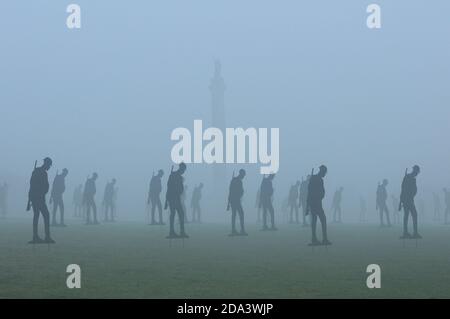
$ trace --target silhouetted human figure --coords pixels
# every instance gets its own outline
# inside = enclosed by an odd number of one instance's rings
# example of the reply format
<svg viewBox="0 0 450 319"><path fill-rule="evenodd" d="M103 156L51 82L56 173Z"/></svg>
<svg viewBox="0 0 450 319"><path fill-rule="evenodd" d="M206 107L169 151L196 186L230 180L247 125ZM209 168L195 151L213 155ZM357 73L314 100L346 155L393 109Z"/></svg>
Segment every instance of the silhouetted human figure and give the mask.
<svg viewBox="0 0 450 319"><path fill-rule="evenodd" d="M308 215L307 212L307 205L308 191L309 183L311 176L312 175L308 175L305 181L303 179L300 185L299 196L299 209L301 206L303 212L302 216L303 220L303 227L305 227L309 226L307 220L306 216Z"/></svg>
<svg viewBox="0 0 450 319"><path fill-rule="evenodd" d="M232 214L232 231L230 236L241 235L245 236L248 234L245 232L244 221L244 212L241 204L241 200L244 193L243 185L242 181L246 174L245 169L240 169L238 176L232 178L229 188L228 204L227 211L231 208ZM237 214L239 215L240 223L240 234L236 230L235 223Z"/></svg>
<svg viewBox="0 0 450 319"><path fill-rule="evenodd" d="M261 222L262 221L261 216L262 210L262 206L260 204L260 188L258 188L258 189L255 202L255 207L257 210L257 223Z"/></svg>
<svg viewBox="0 0 450 319"><path fill-rule="evenodd" d="M53 204L52 217L52 226L66 227L64 220L64 207L63 194L65 191L65 177L67 176L68 172L67 168L64 168L61 174L56 174L53 181L50 200L50 204L54 203ZM60 223L57 223L56 218L56 214L59 209L60 215Z"/></svg>
<svg viewBox="0 0 450 319"><path fill-rule="evenodd" d="M325 195L325 191L323 179L327 172L327 166L321 165L319 169L319 173L315 175L311 175L308 186L307 209L307 214L311 213L312 221L311 220L312 230L312 241L309 245L331 245L331 242L328 240L327 231L326 217L323 209L322 202ZM321 223L322 229L323 241L321 242L317 239L316 232L317 218L319 218Z"/></svg>
<svg viewBox="0 0 450 319"><path fill-rule="evenodd" d="M95 224L95 225L99 224L99 223L97 219L97 209L95 201L96 187L96 186L95 182L98 177L98 173L93 173L92 177L87 179L87 180L85 184L83 196L83 202L86 209L86 219L87 217L86 225L88 225ZM91 208L93 212L94 221L92 223L91 220Z"/></svg>
<svg viewBox="0 0 450 319"><path fill-rule="evenodd" d="M290 189L288 199L288 205L290 209L290 212L289 223L294 223L294 211L295 213L295 223L299 224L299 203L298 205L299 193L300 181L297 181L296 184L291 186Z"/></svg>
<svg viewBox="0 0 450 319"><path fill-rule="evenodd" d="M83 201L83 186L80 184L75 188L73 196L74 213L74 217L82 217Z"/></svg>
<svg viewBox="0 0 450 319"><path fill-rule="evenodd" d="M192 221L194 222L201 223L201 211L200 202L202 195L203 182L202 184L201 182L198 186L194 187L194 189L192 195L191 201L192 215L193 213Z"/></svg>
<svg viewBox="0 0 450 319"><path fill-rule="evenodd" d="M433 193L434 213L433 219L436 221L440 221L441 219L441 215L442 207L440 198L438 194L434 192Z"/></svg>
<svg viewBox="0 0 450 319"><path fill-rule="evenodd" d="M7 213L7 209L8 191L8 185L6 182L2 185L0 185L0 216L4 217L2 218L6 217Z"/></svg>
<svg viewBox="0 0 450 319"><path fill-rule="evenodd" d="M164 175L164 171L160 168L157 175L153 175L150 183L147 203L151 205L151 218L150 225L164 225L162 211L162 204L160 198L160 194L162 190L162 176ZM159 222L156 222L155 217L155 211L157 207L159 215Z"/></svg>
<svg viewBox="0 0 450 319"><path fill-rule="evenodd" d="M260 204L263 210L263 231L270 230L277 230L275 226L274 217L274 210L272 202L273 188L272 181L276 174L271 174L267 177L264 177L261 184L260 189L260 193L261 195ZM267 215L270 213L271 225L270 229L267 225Z"/></svg>
<svg viewBox="0 0 450 319"><path fill-rule="evenodd" d="M342 198L343 187L340 187L334 194L332 203L333 215L333 222L340 223L342 222L341 214L342 214L341 206Z"/></svg>
<svg viewBox="0 0 450 319"><path fill-rule="evenodd" d="M52 161L49 157L45 158L42 166L34 169L30 181L30 187L28 197L29 199L27 209L33 208L33 239L28 243L54 243L54 241L50 235L49 219L50 219L45 197L49 190L49 185L47 172L52 165ZM43 241L38 235L38 229L39 215L42 214L44 221L45 238Z"/></svg>
<svg viewBox="0 0 450 319"><path fill-rule="evenodd" d="M400 204L399 200L396 196L392 195L391 194L391 198L393 207L393 220L394 224L400 224L400 217L398 208Z"/></svg>
<svg viewBox="0 0 450 319"><path fill-rule="evenodd" d="M184 218L185 223L189 223L189 221L187 213L186 201L186 197L188 186L185 184L184 183L183 189L183 193L181 195L181 202L183 210L183 211L185 214L185 220Z"/></svg>
<svg viewBox="0 0 450 319"><path fill-rule="evenodd" d="M360 208L359 221L361 222L365 222L366 220L367 206L366 201L361 195L360 198Z"/></svg>
<svg viewBox="0 0 450 319"><path fill-rule="evenodd" d="M388 180L384 179L382 183L383 184L378 185L376 195L376 208L379 212L380 220L380 227L384 227L385 226L384 221L384 214L386 214L387 224L388 227L392 226L391 225L390 217L389 215L389 211L386 203L388 195L387 192L386 187L388 184Z"/></svg>
<svg viewBox="0 0 450 319"><path fill-rule="evenodd" d="M105 188L103 202L105 217L105 222L114 222L115 212L115 203L114 199L115 195L115 189L116 179L114 178L113 177L112 181L107 183Z"/></svg>
<svg viewBox="0 0 450 319"><path fill-rule="evenodd" d="M450 191L446 188L443 189L444 193L444 199L445 207L444 218L444 222L445 224L449 224L448 218L450 214Z"/></svg>
<svg viewBox="0 0 450 319"><path fill-rule="evenodd" d="M167 186L166 197L165 210L169 207L170 211L170 230L168 238L186 238L190 237L185 233L184 225L185 213L182 206L181 197L184 191L183 176L182 176L186 170L186 164L180 163L177 171L172 171L168 179ZM175 214L178 214L179 221L180 227L180 235L176 234L174 228L174 224Z"/></svg>
<svg viewBox="0 0 450 319"><path fill-rule="evenodd" d="M416 178L420 171L419 166L415 165L412 172L409 175L406 171L404 178L402 182L400 200L400 205L402 205L404 211L403 228L403 235L400 237L403 239L413 238L418 239L422 238L418 232L418 228L417 211L415 206L414 199L417 193L417 187ZM412 217L413 223L413 236L408 231L408 223L409 215L413 216ZM399 206L399 211L401 208Z"/></svg>

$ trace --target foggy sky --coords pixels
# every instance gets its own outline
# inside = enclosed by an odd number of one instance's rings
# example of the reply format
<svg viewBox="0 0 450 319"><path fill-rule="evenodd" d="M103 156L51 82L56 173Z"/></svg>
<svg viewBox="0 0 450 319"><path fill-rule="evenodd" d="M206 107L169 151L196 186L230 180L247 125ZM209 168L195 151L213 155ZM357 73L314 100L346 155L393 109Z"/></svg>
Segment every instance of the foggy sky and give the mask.
<svg viewBox="0 0 450 319"><path fill-rule="evenodd" d="M280 127L280 170L274 182L276 200L280 202L287 194L289 185L323 163L328 166L326 209L335 189L344 185L344 207L356 208L344 214L344 218L357 218L358 196L364 195L369 202L369 215L378 182L385 178L390 180L388 192L398 194L405 168L418 164L423 169L418 178L419 196L430 202L431 193L450 185L450 149L448 145L450 110L450 44L448 40L450 3L445 1L319 1L217 1L82 1L29 1L17 0L0 2L0 155L0 180L11 179L11 215L24 214L25 202L20 201L27 191L27 183L35 160L51 156L55 164L49 173L51 181L57 169L68 168L66 206L71 203L73 188L94 171L99 173L97 203L101 201L106 181L116 177L119 190L120 218L141 219L152 171L165 170L164 185L170 169L171 131L179 126L193 129L193 119L202 119L205 127L211 122L210 93L208 88L216 58L222 61L222 73L226 83L225 102L227 127ZM205 182L204 200L211 185L211 169L205 164L189 165L185 177L189 186L188 201L194 184ZM244 166L249 171L244 184L249 215L260 181L259 164ZM366 26L366 6L374 2L382 7L382 30L369 30ZM76 3L81 6L82 27L79 31L66 28L66 5ZM224 201L214 212L203 212L206 219L228 218ZM229 165L227 169L230 176L233 169L238 169L243 165Z"/></svg>

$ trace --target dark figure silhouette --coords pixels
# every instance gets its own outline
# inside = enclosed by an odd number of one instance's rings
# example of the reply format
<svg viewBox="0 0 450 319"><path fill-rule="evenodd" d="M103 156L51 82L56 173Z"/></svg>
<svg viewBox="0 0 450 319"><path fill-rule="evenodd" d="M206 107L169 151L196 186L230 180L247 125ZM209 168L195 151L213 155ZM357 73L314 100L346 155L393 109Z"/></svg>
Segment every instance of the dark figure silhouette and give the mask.
<svg viewBox="0 0 450 319"><path fill-rule="evenodd" d="M307 227L308 223L306 218L307 214L307 207L308 189L311 176L312 175L308 175L306 179L302 181L300 185L299 196L299 205L302 209L303 215L302 213L303 223L303 227Z"/></svg>
<svg viewBox="0 0 450 319"><path fill-rule="evenodd" d="M83 186L80 184L75 188L73 196L74 213L74 217L82 217L83 195Z"/></svg>
<svg viewBox="0 0 450 319"><path fill-rule="evenodd" d="M332 203L333 215L333 222L337 223L341 223L342 221L341 215L342 213L341 207L343 187L340 187L334 194Z"/></svg>
<svg viewBox="0 0 450 319"><path fill-rule="evenodd" d="M448 217L450 214L450 191L446 188L443 189L444 193L444 199L445 207L444 218L444 222L445 224L449 224Z"/></svg>
<svg viewBox="0 0 450 319"><path fill-rule="evenodd" d="M7 213L7 209L8 191L8 185L6 182L2 185L0 185L0 214L3 218L6 217Z"/></svg>
<svg viewBox="0 0 450 319"><path fill-rule="evenodd" d="M161 179L164 174L164 170L160 169L157 175L153 175L150 182L148 198L147 202L150 206L151 203L151 220L149 224L154 225L164 225L163 218L162 209L162 205L160 197L160 194L162 190L162 184ZM159 222L156 222L155 217L155 211L157 207L159 215Z"/></svg>
<svg viewBox="0 0 450 319"><path fill-rule="evenodd" d="M387 192L386 187L388 184L388 180L384 179L382 183L383 184L378 185L376 195L376 208L379 212L380 218L380 227L384 227L385 226L384 221L384 214L386 214L387 224L388 227L392 226L391 225L390 217L389 215L389 211L386 203L388 195Z"/></svg>
<svg viewBox="0 0 450 319"><path fill-rule="evenodd" d="M331 242L328 240L327 231L326 217L322 205L322 201L325 195L325 192L323 180L327 172L327 167L321 164L318 175L311 175L309 182L308 188L307 207L307 214L311 213L312 217L312 241L309 245L331 245ZM322 229L323 241L321 242L317 239L316 232L317 218L319 218L321 223Z"/></svg>
<svg viewBox="0 0 450 319"><path fill-rule="evenodd" d="M30 181L30 187L28 196L29 198L29 204L26 210L29 210L31 205L34 214L33 221L33 239L28 243L54 243L54 241L50 235L49 219L50 219L45 197L49 190L49 185L47 172L52 165L52 161L49 157L45 158L42 166L34 169ZM38 229L39 215L42 214L44 221L45 238L43 241L38 235Z"/></svg>
<svg viewBox="0 0 450 319"><path fill-rule="evenodd" d="M61 174L56 174L53 181L50 200L50 204L53 204L52 217L52 221L51 225L53 226L66 227L64 220L64 207L63 194L65 191L65 178L68 173L68 169L64 168ZM56 216L58 209L60 213L60 223L57 223Z"/></svg>
<svg viewBox="0 0 450 319"><path fill-rule="evenodd" d="M192 195L191 201L192 215L193 213L192 221L194 222L201 223L201 211L200 202L202 194L203 183L200 183L198 186L194 187L194 189Z"/></svg>
<svg viewBox="0 0 450 319"><path fill-rule="evenodd" d="M441 219L441 209L442 211L441 201L439 196L437 193L433 192L434 213L433 219L436 221L440 221Z"/></svg>
<svg viewBox="0 0 450 319"><path fill-rule="evenodd" d="M270 230L277 230L275 226L274 217L274 210L272 202L273 191L274 193L272 182L276 174L271 174L267 177L264 177L261 184L260 189L261 198L260 200L260 204L263 210L263 231ZM267 215L270 214L271 224L270 229L267 225Z"/></svg>
<svg viewBox="0 0 450 319"><path fill-rule="evenodd" d="M394 224L400 224L400 217L398 208L400 204L399 200L396 196L392 195L391 194L391 198L393 207L393 220Z"/></svg>
<svg viewBox="0 0 450 319"><path fill-rule="evenodd" d="M105 188L103 202L104 209L105 215L105 222L114 222L115 212L115 199L114 201L115 193L115 188L116 180L114 177L111 182L107 183Z"/></svg>
<svg viewBox="0 0 450 319"><path fill-rule="evenodd" d="M418 232L418 228L417 211L415 206L414 199L417 193L417 187L416 178L420 171L419 166L415 165L412 172L409 175L406 171L404 178L402 182L401 188L400 203L399 209L400 211L402 206L404 211L403 228L403 235L400 237L403 239L413 238L418 239L422 238ZM413 235L409 234L408 229L408 220L411 213L413 224Z"/></svg>
<svg viewBox="0 0 450 319"><path fill-rule="evenodd" d="M241 204L241 200L244 193L243 185L242 181L246 174L245 169L240 169L238 176L232 178L229 188L228 204L227 211L231 206L232 216L232 231L230 235L231 236L241 235L246 236L247 234L245 230L244 223L244 212ZM236 217L237 213L239 215L240 223L240 233L237 232L235 227Z"/></svg>
<svg viewBox="0 0 450 319"><path fill-rule="evenodd" d="M185 213L182 206L181 197L184 191L183 180L183 175L186 170L186 165L180 162L178 170L171 173L168 179L167 186L166 197L165 210L169 207L170 211L170 230L168 238L186 238L190 237L185 233L184 225ZM180 227L180 235L176 234L174 228L174 224L175 214L178 214L179 221Z"/></svg>
<svg viewBox="0 0 450 319"><path fill-rule="evenodd" d="M366 220L367 206L366 201L361 195L360 197L360 207L359 222L365 222Z"/></svg>
<svg viewBox="0 0 450 319"><path fill-rule="evenodd" d="M261 222L261 218L262 206L260 204L260 188L258 188L258 189L255 202L255 207L257 210L257 223Z"/></svg>
<svg viewBox="0 0 450 319"><path fill-rule="evenodd" d="M299 224L299 205L297 202L299 197L299 193L300 181L297 181L296 184L291 186L290 189L288 199L288 205L290 209L290 214L289 223L294 223L294 211L295 213L295 223Z"/></svg>
<svg viewBox="0 0 450 319"><path fill-rule="evenodd" d="M93 173L92 177L87 179L87 180L85 184L83 196L83 203L86 209L86 219L87 217L86 225L88 225L95 224L95 225L99 224L99 223L97 219L97 209L95 201L96 187L96 186L95 182L98 177L98 173ZM91 209L93 210L93 214L94 220L95 221L91 222Z"/></svg>

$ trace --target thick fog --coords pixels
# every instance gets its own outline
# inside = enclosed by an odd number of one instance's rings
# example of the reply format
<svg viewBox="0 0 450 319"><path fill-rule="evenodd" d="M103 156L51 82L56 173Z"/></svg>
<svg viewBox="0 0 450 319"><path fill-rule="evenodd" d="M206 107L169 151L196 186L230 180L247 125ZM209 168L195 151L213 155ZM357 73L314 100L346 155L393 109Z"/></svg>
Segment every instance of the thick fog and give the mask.
<svg viewBox="0 0 450 319"><path fill-rule="evenodd" d="M398 195L405 168L419 164L422 172L418 177L419 197L424 201L431 220L432 192L438 192L443 200L442 188L450 185L450 149L447 142L450 130L450 44L448 40L450 3L446 1L376 1L382 8L382 29L368 30L366 8L370 1L196 1L100 1L72 0L81 6L82 28L73 31L66 27L68 1L17 1L0 2L0 182L6 181L10 186L10 216L24 217L29 178L36 159L40 165L44 157L51 156L54 165L49 172L50 184L57 170L69 168L65 198L68 217L72 214L72 196L74 187L85 182L87 176L97 171L97 206L101 203L106 182L116 177L118 189L118 219L123 220L144 220L148 186L153 171L164 168L163 186L167 180L172 163L170 155L174 142L170 138L173 129L184 126L192 132L194 119L202 119L204 128L210 127L212 117L210 83L214 73L214 60L220 60L226 88L224 98L226 127L280 128L280 168L274 180L277 219L282 219L280 207L292 184L323 164L328 165L328 174L325 178L326 196L324 207L328 213L334 190L343 185L343 219L349 221L358 220L360 195L367 199L369 219L376 221L375 194L378 182L385 178L389 179L388 193ZM203 216L206 221L229 221L225 202L212 202L212 166L205 164L188 164L185 179L188 186L187 200L189 204L194 185L204 182ZM248 171L244 182L246 219L255 220L255 196L261 180L259 164L226 165L226 185L234 170L244 167Z"/></svg>

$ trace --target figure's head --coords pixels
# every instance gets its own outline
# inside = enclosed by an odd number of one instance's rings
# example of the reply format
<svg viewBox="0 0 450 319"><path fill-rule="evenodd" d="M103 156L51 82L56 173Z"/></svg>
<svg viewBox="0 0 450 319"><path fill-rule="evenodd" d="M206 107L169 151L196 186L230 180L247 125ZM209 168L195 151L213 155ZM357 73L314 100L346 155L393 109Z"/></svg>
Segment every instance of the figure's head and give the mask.
<svg viewBox="0 0 450 319"><path fill-rule="evenodd" d="M113 186L116 182L116 179L114 177L112 180L112 181Z"/></svg>
<svg viewBox="0 0 450 319"><path fill-rule="evenodd" d="M46 157L43 161L43 165L42 167L47 171L49 170L52 165L52 160L48 157Z"/></svg>
<svg viewBox="0 0 450 319"><path fill-rule="evenodd" d="M339 189L341 193L344 189L345 188L341 186Z"/></svg>
<svg viewBox="0 0 450 319"><path fill-rule="evenodd" d="M69 169L65 168L62 170L62 174L64 177L68 175L68 170Z"/></svg>
<svg viewBox="0 0 450 319"><path fill-rule="evenodd" d="M98 178L98 175L95 171L92 176L92 179L95 180Z"/></svg>
<svg viewBox="0 0 450 319"><path fill-rule="evenodd" d="M158 175L156 176L161 177L164 175L164 171L161 169L158 170Z"/></svg>
<svg viewBox="0 0 450 319"><path fill-rule="evenodd" d="M246 173L247 172L243 169L241 169L240 168L238 177L242 179L245 177Z"/></svg>
<svg viewBox="0 0 450 319"><path fill-rule="evenodd" d="M200 189L203 188L204 184L202 183L200 183L199 186Z"/></svg>
<svg viewBox="0 0 450 319"><path fill-rule="evenodd" d="M325 165L321 165L319 168L319 172L318 174L320 177L324 177L327 173L327 167Z"/></svg>
<svg viewBox="0 0 450 319"><path fill-rule="evenodd" d="M183 162L182 161L179 165L179 167L178 172L182 175L186 170L186 164Z"/></svg>
<svg viewBox="0 0 450 319"><path fill-rule="evenodd" d="M412 174L413 176L417 176L420 172L420 167L418 165L414 165L413 168Z"/></svg>
<svg viewBox="0 0 450 319"><path fill-rule="evenodd" d="M388 184L388 180L387 179L383 179L382 185L385 186L389 185Z"/></svg>
<svg viewBox="0 0 450 319"><path fill-rule="evenodd" d="M298 187L300 185L300 181L298 179L295 185L296 186Z"/></svg>

